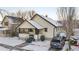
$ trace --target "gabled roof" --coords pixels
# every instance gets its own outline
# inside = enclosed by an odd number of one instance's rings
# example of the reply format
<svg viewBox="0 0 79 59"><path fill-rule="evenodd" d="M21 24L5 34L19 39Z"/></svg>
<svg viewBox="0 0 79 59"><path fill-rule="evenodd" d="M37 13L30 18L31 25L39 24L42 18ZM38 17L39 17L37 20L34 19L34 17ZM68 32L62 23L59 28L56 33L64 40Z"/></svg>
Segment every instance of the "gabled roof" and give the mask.
<svg viewBox="0 0 79 59"><path fill-rule="evenodd" d="M23 19L18 17L10 16L5 16L2 22L3 23L6 18L6 17L11 19L8 20L12 23L10 24L16 24L16 22L21 21L23 21Z"/></svg>
<svg viewBox="0 0 79 59"><path fill-rule="evenodd" d="M55 21L52 19L48 17L37 14L35 14L31 19L31 20L37 15L49 23L56 27L61 27L63 25L61 24L56 21Z"/></svg>
<svg viewBox="0 0 79 59"><path fill-rule="evenodd" d="M26 21L30 24L35 28L39 29L43 29L45 27L43 27L37 23L31 20L26 20L23 22L18 26L17 27L17 28ZM27 26L27 25L26 24L26 26Z"/></svg>
<svg viewBox="0 0 79 59"><path fill-rule="evenodd" d="M31 21L27 21L29 22L35 27L38 29L42 29L45 28L34 21L30 20Z"/></svg>

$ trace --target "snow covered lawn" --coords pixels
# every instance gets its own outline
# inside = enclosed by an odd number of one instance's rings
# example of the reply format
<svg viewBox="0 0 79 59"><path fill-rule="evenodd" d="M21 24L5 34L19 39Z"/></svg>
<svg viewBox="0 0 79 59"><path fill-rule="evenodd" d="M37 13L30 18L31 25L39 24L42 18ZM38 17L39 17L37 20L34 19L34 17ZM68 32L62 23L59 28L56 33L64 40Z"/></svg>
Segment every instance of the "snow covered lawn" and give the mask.
<svg viewBox="0 0 79 59"><path fill-rule="evenodd" d="M24 47L21 48L26 49L36 51L48 51L48 50L50 46L50 41L46 40L46 41L41 42L43 41L39 41L33 42L28 45Z"/></svg>
<svg viewBox="0 0 79 59"><path fill-rule="evenodd" d="M0 43L12 46L15 46L20 44L24 42L23 40L19 40L18 37L12 37L14 38L8 37L0 37Z"/></svg>
<svg viewBox="0 0 79 59"><path fill-rule="evenodd" d="M79 51L79 47L77 46L71 46L71 51ZM67 51L65 50L69 48L68 43L69 42L65 42L65 44L62 50L63 51Z"/></svg>
<svg viewBox="0 0 79 59"><path fill-rule="evenodd" d="M0 47L0 51L8 51L10 50L1 46Z"/></svg>
<svg viewBox="0 0 79 59"><path fill-rule="evenodd" d="M79 51L79 47L75 46L71 46L73 52L74 51Z"/></svg>
<svg viewBox="0 0 79 59"><path fill-rule="evenodd" d="M62 51L67 51L65 50L69 48L68 43L66 40L64 47L63 47Z"/></svg>

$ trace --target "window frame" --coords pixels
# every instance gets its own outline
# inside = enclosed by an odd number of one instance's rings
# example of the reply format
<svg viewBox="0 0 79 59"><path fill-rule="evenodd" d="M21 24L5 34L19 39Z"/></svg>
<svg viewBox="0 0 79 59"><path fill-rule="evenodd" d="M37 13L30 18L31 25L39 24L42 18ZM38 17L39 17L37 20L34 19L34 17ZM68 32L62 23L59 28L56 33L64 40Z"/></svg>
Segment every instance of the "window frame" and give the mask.
<svg viewBox="0 0 79 59"><path fill-rule="evenodd" d="M47 32L49 30L46 28L44 28L44 31Z"/></svg>
<svg viewBox="0 0 79 59"><path fill-rule="evenodd" d="M4 25L7 26L8 26L8 22L4 22Z"/></svg>
<svg viewBox="0 0 79 59"><path fill-rule="evenodd" d="M33 29L29 28L28 31L29 32L33 32Z"/></svg>

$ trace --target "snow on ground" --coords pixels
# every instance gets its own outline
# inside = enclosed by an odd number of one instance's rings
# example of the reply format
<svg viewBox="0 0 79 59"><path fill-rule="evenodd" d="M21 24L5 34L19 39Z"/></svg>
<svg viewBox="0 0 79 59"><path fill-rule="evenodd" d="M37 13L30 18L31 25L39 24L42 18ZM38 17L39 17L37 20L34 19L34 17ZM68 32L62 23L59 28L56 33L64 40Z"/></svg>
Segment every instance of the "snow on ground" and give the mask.
<svg viewBox="0 0 79 59"><path fill-rule="evenodd" d="M46 40L47 41L38 41L30 43L33 45L36 45L44 47L49 47L50 45L50 41Z"/></svg>
<svg viewBox="0 0 79 59"><path fill-rule="evenodd" d="M10 50L1 46L0 47L0 51L8 51Z"/></svg>
<svg viewBox="0 0 79 59"><path fill-rule="evenodd" d="M79 47L77 46L71 46L71 51L79 51ZM62 50L63 51L67 51L65 50L69 48L68 43L69 42L65 42L65 44Z"/></svg>
<svg viewBox="0 0 79 59"><path fill-rule="evenodd" d="M38 29L43 29L45 27L43 27L37 23L31 20L32 21L28 21Z"/></svg>
<svg viewBox="0 0 79 59"><path fill-rule="evenodd" d="M64 46L62 50L62 51L66 51L67 48L68 50L69 45L68 47L68 42L66 41Z"/></svg>
<svg viewBox="0 0 79 59"><path fill-rule="evenodd" d="M50 46L50 41L46 41L48 40L41 42L43 41L40 41L32 42L32 43L24 47L21 48L26 49L36 51L48 51L48 50Z"/></svg>
<svg viewBox="0 0 79 59"><path fill-rule="evenodd" d="M74 51L79 51L79 47L75 46L71 46L73 52Z"/></svg>
<svg viewBox="0 0 79 59"><path fill-rule="evenodd" d="M18 37L12 37L14 38L10 37L0 37L0 43L12 46L15 46L20 44L24 42L23 40L19 40Z"/></svg>

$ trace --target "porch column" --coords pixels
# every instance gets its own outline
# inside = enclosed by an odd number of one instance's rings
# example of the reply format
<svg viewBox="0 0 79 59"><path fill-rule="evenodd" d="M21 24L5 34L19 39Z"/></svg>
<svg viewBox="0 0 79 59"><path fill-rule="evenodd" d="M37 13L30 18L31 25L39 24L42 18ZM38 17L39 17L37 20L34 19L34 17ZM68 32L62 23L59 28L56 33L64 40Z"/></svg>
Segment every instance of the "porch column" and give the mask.
<svg viewBox="0 0 79 59"><path fill-rule="evenodd" d="M38 41L39 37L39 29L35 29L36 38Z"/></svg>

